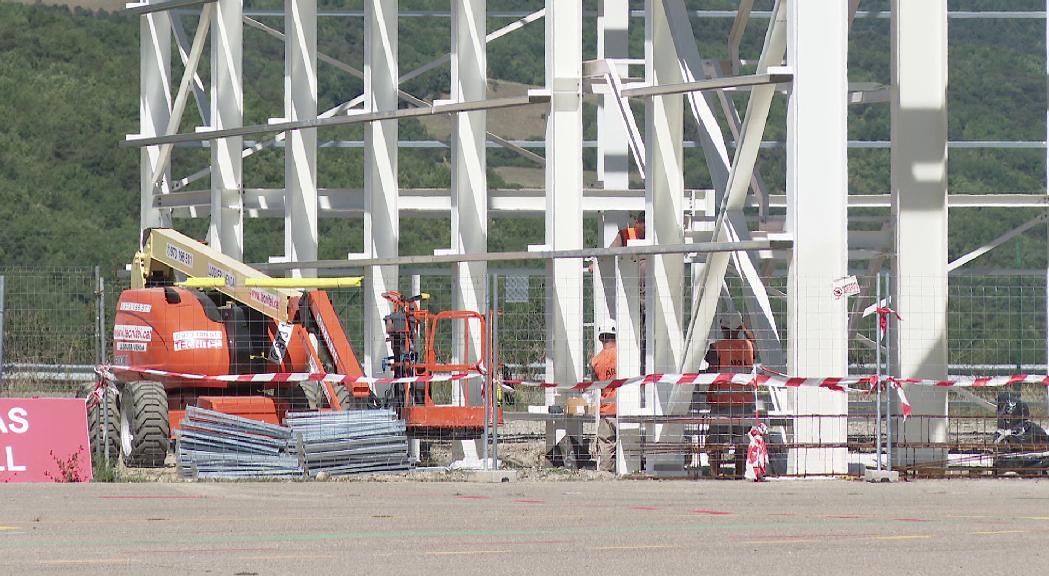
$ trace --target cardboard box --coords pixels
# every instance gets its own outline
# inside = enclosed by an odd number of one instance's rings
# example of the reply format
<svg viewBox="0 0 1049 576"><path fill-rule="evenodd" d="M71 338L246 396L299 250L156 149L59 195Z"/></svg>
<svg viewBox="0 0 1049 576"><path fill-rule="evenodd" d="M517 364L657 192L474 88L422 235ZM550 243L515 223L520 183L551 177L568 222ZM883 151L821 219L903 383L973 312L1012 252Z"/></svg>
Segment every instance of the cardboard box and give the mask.
<svg viewBox="0 0 1049 576"><path fill-rule="evenodd" d="M576 397L566 399L566 413L569 415L591 415L595 414L593 405L588 402L586 398Z"/></svg>

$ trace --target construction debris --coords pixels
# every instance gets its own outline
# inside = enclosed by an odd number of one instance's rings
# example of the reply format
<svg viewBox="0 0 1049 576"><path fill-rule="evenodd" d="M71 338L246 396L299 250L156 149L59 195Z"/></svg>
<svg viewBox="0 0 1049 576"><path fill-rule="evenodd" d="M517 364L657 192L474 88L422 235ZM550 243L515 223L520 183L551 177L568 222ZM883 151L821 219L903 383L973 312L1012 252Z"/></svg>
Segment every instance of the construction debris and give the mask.
<svg viewBox="0 0 1049 576"><path fill-rule="evenodd" d="M392 410L380 410L318 413L288 413L286 421L289 427L274 425L196 407L188 407L177 434L177 467L179 475L186 478L217 479L280 477L315 477L322 472L326 476L366 473L404 471L410 468L405 425Z"/></svg>

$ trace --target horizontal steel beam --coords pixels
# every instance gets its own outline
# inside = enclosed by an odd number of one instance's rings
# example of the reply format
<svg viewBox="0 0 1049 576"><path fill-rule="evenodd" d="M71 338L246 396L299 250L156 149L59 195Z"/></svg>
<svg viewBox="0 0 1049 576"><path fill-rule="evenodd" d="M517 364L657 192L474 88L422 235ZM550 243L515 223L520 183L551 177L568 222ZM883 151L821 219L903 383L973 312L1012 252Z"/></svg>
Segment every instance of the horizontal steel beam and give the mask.
<svg viewBox="0 0 1049 576"><path fill-rule="evenodd" d="M148 3L130 3L126 4L125 13L132 15L141 15L175 9L211 3L217 0L167 0L162 2Z"/></svg>
<svg viewBox="0 0 1049 576"><path fill-rule="evenodd" d="M354 111L347 115L290 122L277 122L270 124L218 130L203 129L199 132L153 137L143 137L136 135L128 135L122 145L126 146L139 147L218 139L232 137L314 128L320 128L407 118L420 117L483 110L506 108L548 103L551 95L543 91L530 91L527 95L467 102L446 102L436 103L429 106L392 111L364 113Z"/></svg>
<svg viewBox="0 0 1049 576"><path fill-rule="evenodd" d="M1046 144L1042 141L948 141L948 147L954 149L1046 149ZM397 143L400 148L411 149L449 149L448 143L437 140L402 140ZM850 140L847 144L850 149L890 149L890 141L876 141ZM340 148L359 149L363 148L363 140L333 140L319 143L320 148ZM526 149L545 149L544 140L508 140L511 145ZM211 144L206 140L180 143L180 147L207 147ZM779 141L764 141L760 147L764 149L784 148L784 143ZM689 149L702 147L700 143L692 140L686 140L682 142L683 147ZM583 149L596 149L598 144L596 140L583 140ZM257 142L246 141L245 147L261 144ZM493 148L503 145L489 142L488 147ZM737 145L733 140L726 143L730 147ZM283 142L274 145L283 148Z"/></svg>
<svg viewBox="0 0 1049 576"><path fill-rule="evenodd" d="M1040 208L1049 207L1049 197L1042 192L1037 192L1026 194L1020 193L998 194L948 194L948 208L989 208L993 207L1008 208ZM891 194L872 194L870 195L848 195L848 204L849 208L891 208ZM769 208L786 208L786 195L770 195ZM752 199L748 199L748 206L756 208L757 202Z"/></svg>
<svg viewBox="0 0 1049 576"><path fill-rule="evenodd" d="M550 250L464 254L446 254L430 256L408 256L392 258L351 258L344 260L323 260L308 262L257 263L250 266L269 272L286 271L303 268L318 269L344 268L356 266L422 265L467 262L494 262L569 259L581 259L599 257L634 256L669 254L711 253L760 250L789 250L794 242L789 239L776 239L739 242L713 242L672 245L658 245L572 250Z"/></svg>
<svg viewBox="0 0 1049 576"><path fill-rule="evenodd" d="M662 85L627 88L622 90L622 95L626 97L645 97L708 90L746 87L773 84L789 83L793 80L793 72L784 71L772 73L722 77L690 82Z"/></svg>
<svg viewBox="0 0 1049 576"><path fill-rule="evenodd" d="M528 189L489 189L489 213L493 215L545 212L545 190L536 188ZM644 189L615 189L585 188L583 192L583 209L590 212L611 211L638 211L644 209ZM399 208L402 213L448 213L451 208L449 190L441 188L400 189L399 196ZM359 189L343 188L319 188L318 193L318 206L322 216L343 217L364 211L363 191ZM254 217L284 217L284 188L250 188L243 191L244 208ZM197 209L197 217L208 213L210 205L210 190L196 190L154 195L154 207L170 209ZM702 205L709 190L685 190L685 205L688 210L693 204ZM175 214L176 218L187 216Z"/></svg>
<svg viewBox="0 0 1049 576"><path fill-rule="evenodd" d="M990 11L953 10L948 12L948 18L955 19L1046 19L1046 11L1030 10ZM698 9L687 12L691 18L736 19L737 10L706 10ZM405 10L397 13L399 18L430 18L435 17L450 18L450 12L446 10ZM318 9L318 17L362 18L365 14L363 10ZM284 13L283 9L255 9L245 8L244 15L259 17L283 17ZM488 18L518 18L528 15L530 12L507 10L488 11ZM890 13L887 9L883 11L857 11L855 18L890 19ZM769 10L757 10L750 13L751 19L768 19L771 14ZM632 18L644 18L645 10L635 9L630 12ZM584 11L584 17L597 17L599 13L592 11Z"/></svg>

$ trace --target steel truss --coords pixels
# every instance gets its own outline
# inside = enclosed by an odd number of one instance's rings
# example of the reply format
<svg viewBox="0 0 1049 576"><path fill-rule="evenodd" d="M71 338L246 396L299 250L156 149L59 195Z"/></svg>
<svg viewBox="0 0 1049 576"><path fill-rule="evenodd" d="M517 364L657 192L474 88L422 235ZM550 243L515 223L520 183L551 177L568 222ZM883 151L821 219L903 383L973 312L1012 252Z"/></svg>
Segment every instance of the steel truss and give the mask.
<svg viewBox="0 0 1049 576"><path fill-rule="evenodd" d="M386 351L379 324L386 311L381 292L398 285L399 265L454 261L455 305L483 309L486 261L502 259L487 253L488 217L544 213L546 243L526 255L549 262L547 378L568 381L582 378L582 269L557 255L583 254L582 216L598 212L606 246L631 211L646 209L648 238L624 253L602 253L595 277L594 318L619 318L619 374L698 369L718 313L736 305L722 293L730 268L744 280L743 309L762 337L767 364L795 373L838 375L848 370L846 349L856 330L846 324L845 303L799 298L849 272L849 261L861 261L872 277L889 261L897 273L892 297L910 321L894 332L895 365L902 376L946 376L946 277L1001 244L1049 220L1042 215L948 264L945 251L947 209L989 207L1045 209L1049 203L1045 194L947 194L945 167L948 148L1047 148L1044 142L948 142L946 135L946 27L949 19L1045 18L1046 12L947 11L946 0L893 1L891 11L864 12L862 0L777 0L771 11L753 10L753 0L740 0L737 10L689 10L684 0L647 0L643 9L631 8L629 0L601 0L597 14L584 13L581 0L550 0L538 11L489 11L484 0L452 0L448 11L400 11L397 0L366 0L364 11L318 9L316 0L285 0L284 10L255 10L240 0L156 0L127 6L141 21L140 129L125 142L141 149L141 227L170 226L172 217L208 217L210 242L234 258L243 255L243 218L284 217L286 250L272 264L292 275L311 276L330 268L366 266L365 366L376 372ZM245 24L285 44L284 116L256 126L243 125L242 35ZM546 28L546 82L521 97L491 98L487 93L486 46L542 19ZM845 72L849 28L863 18L892 19L893 86L848 84ZM406 17L451 18L449 52L405 74L397 68L397 19ZM399 148L450 148L453 178L448 190L403 190L396 179ZM452 245L438 257L397 255L400 215L451 215ZM854 147L891 149L894 182L887 194L850 196L847 191L847 149ZM317 17L363 18L366 32L364 70L317 50ZM317 261L318 218L364 216L365 251L339 262ZM485 178L488 147L505 148L545 169L543 189L489 189ZM323 147L363 147L365 182L363 190L318 187L317 149ZM486 111L521 106L544 107L548 130L542 143L502 138L487 126ZM891 142L849 142L845 130L847 106L885 104L892 108L893 129ZM285 149L285 188L253 189L243 187L242 160L272 146ZM364 81L364 93L325 111L317 110L317 61ZM726 62L701 57L691 18L732 18ZM398 142L398 119L446 114L453 119L449 141ZM664 391L651 386L642 397L621 397L622 414L658 415L669 406L683 406L687 387ZM449 101L428 101L401 89L401 84L448 64L452 69ZM772 196L755 166L760 149L786 147L787 193ZM787 326L777 326L762 279L777 273L776 261L788 263ZM781 409L803 413L840 413L845 405L817 391L780 398ZM171 177L174 146L209 146L211 165L186 176ZM686 152L699 147L711 174L712 190L686 190L682 172ZM788 98L788 136L783 143L761 141L775 97ZM849 231L849 208L891 209L881 231ZM914 304L906 276L933 273L944 279L930 303ZM596 93L600 104L597 141L582 140L583 96ZM758 60L743 60L740 41L751 25L764 26L765 40ZM319 141L324 128L363 124L364 141ZM599 188L583 188L582 148L597 148ZM597 60L582 62L583 25L597 15ZM791 464L808 473L840 473L845 461L836 457ZM645 27L645 58L629 53L628 31L641 18ZM641 331L637 254L647 254L644 335ZM691 321L682 323L684 271L689 270L695 286ZM736 246L686 260L680 246ZM653 440L674 441L681 430L662 424L647 431ZM205 125L184 128L181 118L192 99ZM911 398L926 413L944 408L941 396ZM173 45L185 71L176 83L170 74ZM684 141L685 110L695 123L697 141ZM207 86L197 66L207 50L212 62ZM646 463L654 473L672 469L670 462L653 457ZM489 17L516 19L490 33L486 30ZM639 464L620 452L619 470L635 471ZM199 17L191 37L181 23L182 14ZM641 358L641 340L667 342ZM283 32L257 20L282 15ZM732 93L748 93L746 110L738 110ZM816 327L813 318L830 319L831 331ZM193 191L192 184L210 176L210 187ZM631 66L644 68L643 80L630 77ZM644 188L631 188L631 173L644 180ZM551 429L551 441L567 433Z"/></svg>

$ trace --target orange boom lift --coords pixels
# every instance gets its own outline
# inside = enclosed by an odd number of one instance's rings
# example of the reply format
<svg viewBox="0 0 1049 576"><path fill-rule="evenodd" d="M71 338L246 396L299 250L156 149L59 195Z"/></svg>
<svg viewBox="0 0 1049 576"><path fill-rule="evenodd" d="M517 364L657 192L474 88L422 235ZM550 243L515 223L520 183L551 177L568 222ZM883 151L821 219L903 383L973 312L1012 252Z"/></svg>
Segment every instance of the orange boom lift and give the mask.
<svg viewBox="0 0 1049 576"><path fill-rule="evenodd" d="M145 231L143 243L132 264L132 287L122 292L117 303L113 335L113 360L119 393L109 395L112 425L105 448L114 457L119 450L128 466L162 466L172 437L188 406L195 405L273 423L280 423L288 410L353 409L377 407L380 403L367 383L337 384L316 381L290 382L277 378L237 381L186 378L179 373L209 376L281 373L331 373L355 377L363 373L329 296L321 289L302 292L299 288L329 288L359 286L361 278L275 279L174 230L157 228ZM418 404L410 401L396 404L410 431L424 433L445 425L458 429L455 434L479 434L483 417L471 418L472 410L432 404L428 382ZM423 333L423 348L428 352L423 361L400 360L390 363L396 373L427 375L440 371L480 371L480 365L438 364L430 333ZM435 329L438 319L478 318L483 332L483 317L475 312L444 312L430 316L415 307L411 318ZM101 423L100 404L90 407L89 421ZM92 429L92 442L101 453L102 432ZM146 375L141 370L158 370L171 375Z"/></svg>

